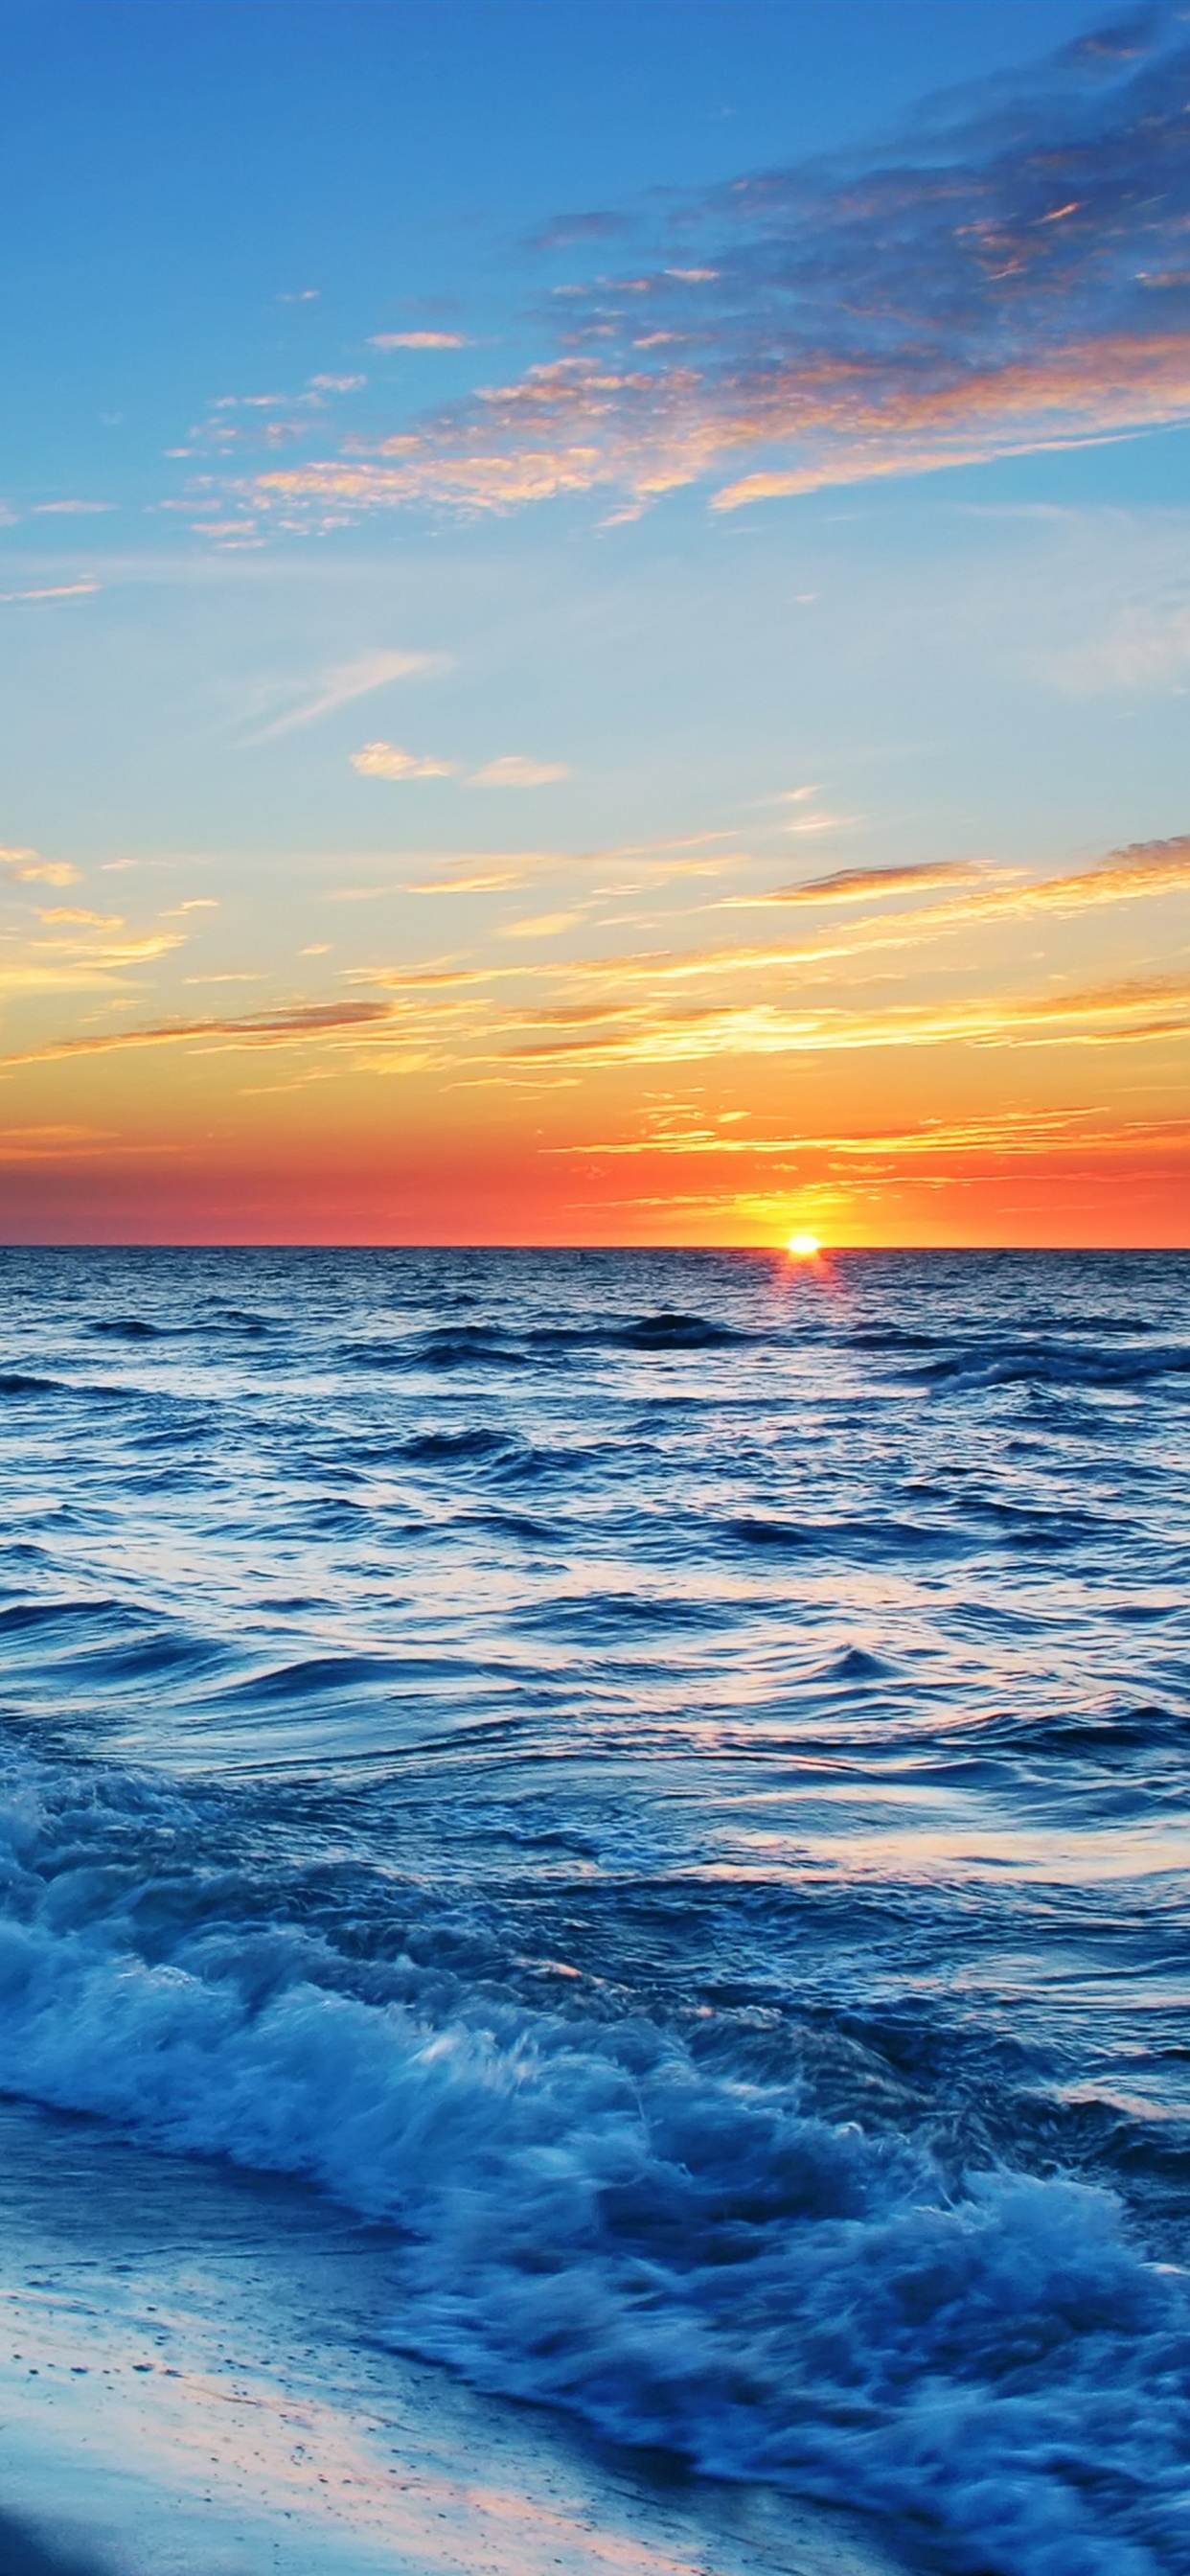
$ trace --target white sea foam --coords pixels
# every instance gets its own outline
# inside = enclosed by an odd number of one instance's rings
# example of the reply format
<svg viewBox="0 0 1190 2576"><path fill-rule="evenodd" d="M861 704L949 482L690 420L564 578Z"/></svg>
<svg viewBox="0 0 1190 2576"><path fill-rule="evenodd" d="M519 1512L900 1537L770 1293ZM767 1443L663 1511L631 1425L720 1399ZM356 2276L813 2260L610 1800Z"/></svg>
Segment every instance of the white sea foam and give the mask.
<svg viewBox="0 0 1190 2576"><path fill-rule="evenodd" d="M846 1256L810 1272L758 1254L9 1254L0 1335L2 1744L19 1768L0 1850L0 2082L127 2126L144 2144L294 2174L394 2228L378 2254L392 2339L719 2474L863 2503L947 2576L1190 2576L1187 2284L1146 2257L1180 2253L1187 2215L1184 1869L1186 1258L1171 1256Z"/></svg>
<svg viewBox="0 0 1190 2576"><path fill-rule="evenodd" d="M289 1933L183 1938L170 1960L151 1962L127 1944L131 1878L79 1855L26 1915L0 1919L0 2040L6 2089L113 2118L165 2146L310 2178L363 2213L407 2230L406 2297L392 2334L409 2347L459 2364L482 2386L568 2406L613 2436L672 2447L716 2475L767 2477L818 2496L864 2502L945 2537L953 2564L1003 2576L1144 2576L1190 2562L1184 2495L1190 2314L1183 2278L1139 2259L1108 2197L1066 2182L984 2170L957 2187L923 2152L814 2115L797 2086L708 2076L676 2036L641 2020L577 2025L476 1994L445 2023L407 2003L379 2006L312 1980L318 1947ZM31 1812L26 1794L9 1817L10 1872L28 1907Z"/></svg>

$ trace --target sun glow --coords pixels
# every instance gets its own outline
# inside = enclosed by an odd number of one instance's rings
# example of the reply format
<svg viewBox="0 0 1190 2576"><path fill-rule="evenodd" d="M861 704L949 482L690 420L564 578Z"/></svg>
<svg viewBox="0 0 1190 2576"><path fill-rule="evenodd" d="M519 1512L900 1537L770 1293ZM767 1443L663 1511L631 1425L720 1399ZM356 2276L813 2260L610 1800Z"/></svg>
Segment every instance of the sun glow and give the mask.
<svg viewBox="0 0 1190 2576"><path fill-rule="evenodd" d="M788 1238L787 1251L792 1258L800 1260L810 1260L817 1257L821 1249L820 1239L814 1234L809 1232L796 1232Z"/></svg>

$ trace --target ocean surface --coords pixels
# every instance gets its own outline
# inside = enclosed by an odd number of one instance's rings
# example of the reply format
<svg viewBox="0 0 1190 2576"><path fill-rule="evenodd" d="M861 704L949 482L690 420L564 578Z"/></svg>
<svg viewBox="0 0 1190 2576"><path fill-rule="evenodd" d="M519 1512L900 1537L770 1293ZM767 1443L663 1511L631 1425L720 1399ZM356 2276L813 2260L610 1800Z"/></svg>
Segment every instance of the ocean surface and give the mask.
<svg viewBox="0 0 1190 2576"><path fill-rule="evenodd" d="M994 2576L1146 2576L1190 2570L1190 1822L1187 1815L1190 1255L853 1254L802 1264L761 1253L7 1252L0 1256L0 2082L23 2145L22 2230L68 2151L75 2232L102 2237L120 2155L202 2197L228 2163L251 2177L251 2281L282 2338L298 2237L320 2206L358 2234L320 2366L320 2400L390 2350L496 2399L557 2409L588 2437L686 2476L857 2509L910 2566Z"/></svg>

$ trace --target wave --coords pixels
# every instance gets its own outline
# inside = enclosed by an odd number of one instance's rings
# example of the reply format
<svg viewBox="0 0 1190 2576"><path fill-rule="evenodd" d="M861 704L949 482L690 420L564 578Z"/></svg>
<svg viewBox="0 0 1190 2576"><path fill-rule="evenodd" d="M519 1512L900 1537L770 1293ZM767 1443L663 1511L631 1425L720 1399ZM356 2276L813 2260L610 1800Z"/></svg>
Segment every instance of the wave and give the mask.
<svg viewBox="0 0 1190 2576"><path fill-rule="evenodd" d="M949 1391L974 1390L1023 1381L1049 1385L1125 1385L1190 1371L1190 1344L1149 1345L1137 1350L1101 1349L1089 1344L1071 1346L1041 1341L959 1350L922 1368L920 1376Z"/></svg>
<svg viewBox="0 0 1190 2576"><path fill-rule="evenodd" d="M480 1425L457 1431L431 1431L420 1434L401 1444L399 1455L413 1462L447 1463L507 1454L513 1445L508 1434Z"/></svg>
<svg viewBox="0 0 1190 2576"><path fill-rule="evenodd" d="M353 1340L341 1353L351 1366L384 1369L449 1369L480 1365L527 1368L550 1358L563 1359L598 1350L657 1353L726 1349L747 1344L758 1337L720 1319L681 1311L662 1310L651 1314L607 1319L586 1316L573 1322L527 1325L513 1332L490 1323L449 1325L417 1336Z"/></svg>
<svg viewBox="0 0 1190 2576"><path fill-rule="evenodd" d="M133 1342L168 1338L171 1330L140 1316L98 1317L88 1322L85 1329L94 1336Z"/></svg>
<svg viewBox="0 0 1190 2576"><path fill-rule="evenodd" d="M217 1817L123 1775L109 1792L123 1826L163 1838L174 1862L146 1874L103 1839L104 1785L77 1776L59 1821L41 1812L32 1775L14 1778L0 1814L0 2028L5 2090L116 2121L167 2148L306 2177L362 2214L401 2230L402 2304L389 2329L393 2343L456 2365L485 2388L567 2408L615 2439L663 2447L722 2478L766 2478L805 2494L879 2508L980 2576L1149 2576L1190 2568L1184 2477L1190 2313L1186 2276L1142 2261L1110 2196L1065 2180L949 2168L922 2141L822 2115L792 2031L784 2067L766 2076L726 2071L675 2029L632 2012L537 2010L403 1956L392 1972L404 1991L376 2000L332 1943L276 1916L233 1870L185 1872L184 1849L208 1849Z"/></svg>
<svg viewBox="0 0 1190 2576"><path fill-rule="evenodd" d="M616 1346L631 1350L663 1352L725 1348L746 1343L754 1337L720 1320L696 1314L665 1310L633 1321L605 1327L600 1338Z"/></svg>
<svg viewBox="0 0 1190 2576"><path fill-rule="evenodd" d="M960 1535L952 1529L903 1521L897 1518L842 1518L833 1522L798 1522L746 1514L725 1523L726 1535L747 1547L804 1554L857 1556L868 1553L880 1558L900 1554L915 1556L955 1555L964 1547Z"/></svg>
<svg viewBox="0 0 1190 2576"><path fill-rule="evenodd" d="M525 1368L531 1364L527 1355L490 1327L462 1326L441 1329L417 1337L356 1340L342 1347L339 1356L354 1368L398 1371L441 1370L482 1366Z"/></svg>

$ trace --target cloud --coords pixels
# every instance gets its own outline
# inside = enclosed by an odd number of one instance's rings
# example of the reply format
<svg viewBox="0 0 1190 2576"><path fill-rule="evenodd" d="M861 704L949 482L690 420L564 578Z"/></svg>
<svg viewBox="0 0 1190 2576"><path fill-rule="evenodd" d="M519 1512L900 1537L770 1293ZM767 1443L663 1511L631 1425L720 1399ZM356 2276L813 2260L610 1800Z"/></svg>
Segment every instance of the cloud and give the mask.
<svg viewBox="0 0 1190 2576"><path fill-rule="evenodd" d="M468 345L464 337L456 333L423 330L406 332L377 334L371 337L369 345L383 351L399 349L414 350L439 350L458 349Z"/></svg>
<svg viewBox="0 0 1190 2576"><path fill-rule="evenodd" d="M1047 912L1074 912L1123 901L1151 898L1190 887L1190 834L1132 845L1109 854L1091 867L1065 875L1003 886L987 882L985 890L898 919L916 925L914 933ZM720 898L716 910L757 909L770 905L829 904L886 898L966 886L984 887L986 880L1005 873L966 862L925 862L895 867L841 870L825 877L756 894Z"/></svg>
<svg viewBox="0 0 1190 2576"><path fill-rule="evenodd" d="M583 917L581 913L559 911L553 913L522 919L501 926L500 936L538 938L556 936L576 926Z"/></svg>
<svg viewBox="0 0 1190 2576"><path fill-rule="evenodd" d="M1074 695L1089 695L1104 691L1140 691L1171 688L1190 674L1190 597L1182 596L1153 603L1130 603L1107 634L1049 656L1040 664L1046 676Z"/></svg>
<svg viewBox="0 0 1190 2576"><path fill-rule="evenodd" d="M1099 1147L1113 1151L1142 1142L1190 1146L1190 1119L1124 1120L1101 1109L1045 1110L1034 1107L953 1121L926 1118L919 1126L822 1133L809 1130L791 1135L722 1134L715 1129L656 1118L647 1121L645 1134L632 1138L568 1143L546 1149L556 1155L591 1155L634 1158L662 1156L771 1159L796 1155L885 1162L932 1157L1046 1158L1058 1151L1080 1152Z"/></svg>
<svg viewBox="0 0 1190 2576"><path fill-rule="evenodd" d="M315 375L309 379L310 388L315 391L338 392L346 392L362 389L368 380L364 374L323 374Z"/></svg>
<svg viewBox="0 0 1190 2576"><path fill-rule="evenodd" d="M446 777L454 774L456 764L416 755L383 741L374 741L351 756L352 766L363 775L397 781Z"/></svg>
<svg viewBox="0 0 1190 2576"><path fill-rule="evenodd" d="M43 1048L4 1060L14 1066L69 1058L206 1040L275 1045L304 1040L349 1036L395 1020L394 1008L388 1001L347 1000L321 1004L298 1004L256 1013L156 1023L144 1027L59 1040Z"/></svg>
<svg viewBox="0 0 1190 2576"><path fill-rule="evenodd" d="M104 514L113 510L117 505L108 501L100 501L77 498L68 498L33 505L31 515L54 515L75 516Z"/></svg>
<svg viewBox="0 0 1190 2576"><path fill-rule="evenodd" d="M21 883L42 883L62 888L80 882L80 871L69 863L46 861L35 849L0 847L0 869L9 879Z"/></svg>
<svg viewBox="0 0 1190 2576"><path fill-rule="evenodd" d="M866 1011L843 1003L791 1008L758 1002L673 1012L603 1039L533 1043L513 1048L507 1060L521 1065L563 1059L573 1067L624 1062L633 1064L691 1062L723 1056L757 1056L935 1047L958 1044L988 1048L1067 1044L1130 1043L1190 1035L1190 978L1144 978L1075 992L940 1004L904 1003Z"/></svg>
<svg viewBox="0 0 1190 2576"><path fill-rule="evenodd" d="M525 886L540 872L540 861L534 866L488 867L482 866L469 873L406 883L403 891L419 895L451 895L508 890Z"/></svg>
<svg viewBox="0 0 1190 2576"><path fill-rule="evenodd" d="M610 489L635 510L659 494L711 477L719 510L881 476L919 472L1190 421L1190 118L1190 47L1183 10L1171 5L1067 45L1011 85L1000 79L923 107L907 132L859 157L754 172L648 215L653 246L632 272L581 279L551 303L553 346L543 361L374 445L258 476L250 496L261 507L319 513L429 503L470 511L503 511L541 498ZM566 218L543 242L599 243L616 217ZM452 335L382 335L390 346Z"/></svg>
<svg viewBox="0 0 1190 2576"><path fill-rule="evenodd" d="M782 828L790 835L807 836L850 828L861 818L853 815L840 815L823 809L789 820Z"/></svg>
<svg viewBox="0 0 1190 2576"><path fill-rule="evenodd" d="M558 782L570 776L570 770L564 765L539 762L520 755L505 755L495 759L469 777L467 784L474 786L505 788L530 788Z"/></svg>
<svg viewBox="0 0 1190 2576"><path fill-rule="evenodd" d="M251 738L258 744L322 719L375 690L401 680L438 674L450 668L450 656L440 653L380 649L328 669L313 693Z"/></svg>
<svg viewBox="0 0 1190 2576"><path fill-rule="evenodd" d="M1092 868L1022 888L992 901L1000 908L1021 912L1081 909L1088 906L1155 896L1190 887L1190 834L1133 844L1114 852Z"/></svg>
<svg viewBox="0 0 1190 2576"><path fill-rule="evenodd" d="M157 1140L123 1140L113 1131L76 1124L63 1123L25 1126L0 1130L0 1163L9 1164L67 1161L99 1157L105 1162L114 1157L153 1155L177 1150L173 1145Z"/></svg>
<svg viewBox="0 0 1190 2576"><path fill-rule="evenodd" d="M26 589L0 594L0 600L6 603L23 602L37 602L95 595L100 590L100 584L91 578L73 583Z"/></svg>
<svg viewBox="0 0 1190 2576"><path fill-rule="evenodd" d="M612 210L594 210L555 217L527 238L526 248L543 253L599 242L623 234L629 227L629 220L623 213Z"/></svg>
<svg viewBox="0 0 1190 2576"><path fill-rule="evenodd" d="M846 903L871 898L877 899L971 883L983 876L983 869L968 863L943 861L917 863L888 867L843 869L821 878L774 890L761 900L786 904ZM726 898L722 908L736 908L750 904L752 897Z"/></svg>
<svg viewBox="0 0 1190 2576"><path fill-rule="evenodd" d="M119 970L155 963L183 944L180 935L160 933L137 937L114 938L110 931L101 941L60 936L25 941L19 948L6 945L0 952L0 989L16 993L43 993L104 990L121 981Z"/></svg>
<svg viewBox="0 0 1190 2576"><path fill-rule="evenodd" d="M68 924L111 930L124 928L124 917L101 915L91 910L75 907L54 907L39 911L38 917L45 925Z"/></svg>

